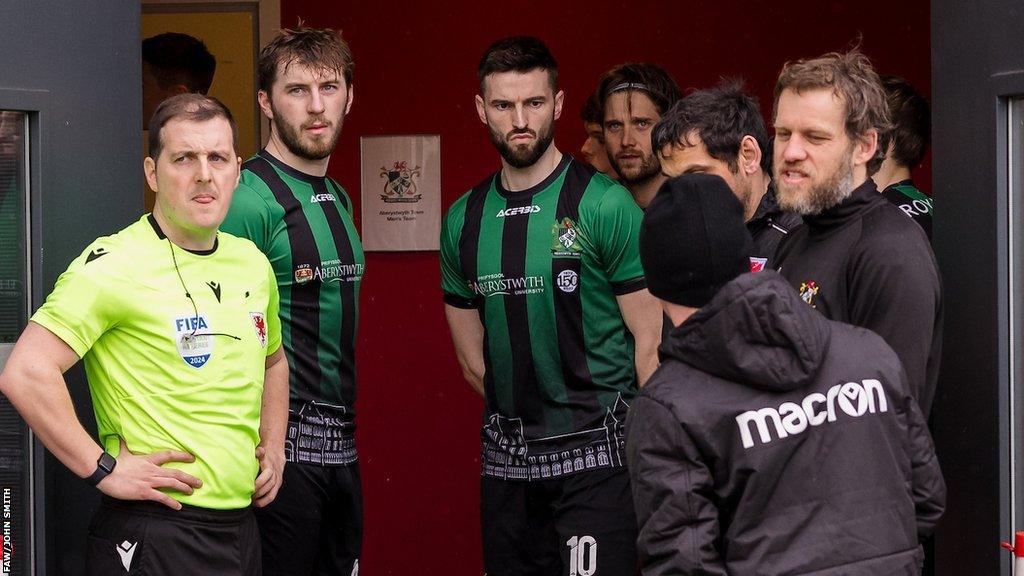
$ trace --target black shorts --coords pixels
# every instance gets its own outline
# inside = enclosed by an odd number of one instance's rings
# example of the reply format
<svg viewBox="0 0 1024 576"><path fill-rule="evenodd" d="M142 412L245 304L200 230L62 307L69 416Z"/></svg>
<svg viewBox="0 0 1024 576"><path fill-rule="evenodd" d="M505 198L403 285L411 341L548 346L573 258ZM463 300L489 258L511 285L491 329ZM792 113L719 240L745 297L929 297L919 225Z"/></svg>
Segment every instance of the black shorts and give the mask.
<svg viewBox="0 0 1024 576"><path fill-rule="evenodd" d="M224 511L186 506L178 512L156 502L121 501L105 496L89 527L86 563L86 573L91 576L108 576L118 574L154 576L178 576L184 574L213 574L229 576L260 576L260 542L255 519L250 508Z"/></svg>
<svg viewBox="0 0 1024 576"><path fill-rule="evenodd" d="M320 466L290 462L285 465L282 485L274 501L267 508L255 509L262 541L263 567L265 576L307 576L312 575L353 576L358 574L358 563L362 542L363 515L361 482L358 463L342 466Z"/></svg>
<svg viewBox="0 0 1024 576"><path fill-rule="evenodd" d="M623 467L585 472L558 479L535 481L511 481L481 477L481 520L485 572L490 576L630 576L638 573L636 549L637 526L627 470Z"/></svg>

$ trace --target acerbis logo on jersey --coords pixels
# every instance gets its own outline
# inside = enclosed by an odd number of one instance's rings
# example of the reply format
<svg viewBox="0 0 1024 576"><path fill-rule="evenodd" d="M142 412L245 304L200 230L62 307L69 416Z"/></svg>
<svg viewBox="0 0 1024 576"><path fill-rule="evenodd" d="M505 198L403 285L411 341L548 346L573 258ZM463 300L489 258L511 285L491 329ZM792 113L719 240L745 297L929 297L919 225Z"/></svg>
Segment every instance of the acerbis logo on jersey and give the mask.
<svg viewBox="0 0 1024 576"><path fill-rule="evenodd" d="M321 194L315 194L311 195L310 202L312 203L329 202L333 202L337 200L334 195L330 193L323 193Z"/></svg>
<svg viewBox="0 0 1024 576"><path fill-rule="evenodd" d="M766 258L754 257L749 257L750 265L750 272L759 272L764 270L766 266L768 259Z"/></svg>
<svg viewBox="0 0 1024 576"><path fill-rule="evenodd" d="M189 365L195 368L200 368L208 361L212 354L213 348L213 336L209 334L210 325L206 315L200 314L175 318L172 323L174 330L177 349L183 360Z"/></svg>
<svg viewBox="0 0 1024 576"><path fill-rule="evenodd" d="M762 444L767 444L773 441L769 421L774 425L775 438L780 439L804 432L807 428L821 425L827 422L835 422L837 418L837 404L840 411L853 418L858 418L868 413L880 413L887 412L887 399L880 381L873 379L864 379L861 383L849 382L833 386L824 394L816 392L808 395L800 403L792 402L784 402L777 408L767 407L757 410L750 410L737 416L736 421L740 431L744 448L749 449L755 444L751 431L751 422L755 425Z"/></svg>
<svg viewBox="0 0 1024 576"><path fill-rule="evenodd" d="M564 270L559 273L556 279L556 284L563 292L570 293L574 292L578 286L579 276L574 270Z"/></svg>
<svg viewBox="0 0 1024 576"><path fill-rule="evenodd" d="M507 208L503 210L499 210L495 217L497 218L501 218L525 214L537 213L541 211L541 207L537 205L532 205L528 206Z"/></svg>

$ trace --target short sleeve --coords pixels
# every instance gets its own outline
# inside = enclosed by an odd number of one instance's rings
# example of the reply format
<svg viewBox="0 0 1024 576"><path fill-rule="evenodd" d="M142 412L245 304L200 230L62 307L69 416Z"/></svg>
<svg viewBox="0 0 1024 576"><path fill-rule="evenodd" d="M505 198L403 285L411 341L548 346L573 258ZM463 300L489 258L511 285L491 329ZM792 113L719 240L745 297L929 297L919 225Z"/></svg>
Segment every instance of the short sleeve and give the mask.
<svg viewBox="0 0 1024 576"><path fill-rule="evenodd" d="M93 254L103 249L93 246L89 248L60 275L53 290L30 320L44 327L66 343L81 359L102 335L117 323L117 314L120 307L110 300L112 291L107 288L109 281L104 282L105 274L89 267L100 265L92 263Z"/></svg>
<svg viewBox="0 0 1024 576"><path fill-rule="evenodd" d="M600 263L616 295L623 295L645 288L644 272L639 257L639 232L643 214L627 190L619 185L613 185L607 189L591 214L589 225L594 246L600 259Z"/></svg>
<svg viewBox="0 0 1024 576"><path fill-rule="evenodd" d="M242 182L235 190L229 210L219 229L233 235L251 240L262 252L266 253L270 235L270 209L265 200L253 189Z"/></svg>
<svg viewBox="0 0 1024 576"><path fill-rule="evenodd" d="M442 225L440 244L441 248L441 265L442 287L445 302L456 307L469 309L477 307L475 296L463 274L461 267L459 245L464 216L464 203L460 202L453 206L449 211Z"/></svg>
<svg viewBox="0 0 1024 576"><path fill-rule="evenodd" d="M267 261L268 308L266 313L267 325L267 340L266 355L269 356L276 352L280 347L282 342L282 337L281 322L279 314L280 303L279 296L279 291L274 270Z"/></svg>

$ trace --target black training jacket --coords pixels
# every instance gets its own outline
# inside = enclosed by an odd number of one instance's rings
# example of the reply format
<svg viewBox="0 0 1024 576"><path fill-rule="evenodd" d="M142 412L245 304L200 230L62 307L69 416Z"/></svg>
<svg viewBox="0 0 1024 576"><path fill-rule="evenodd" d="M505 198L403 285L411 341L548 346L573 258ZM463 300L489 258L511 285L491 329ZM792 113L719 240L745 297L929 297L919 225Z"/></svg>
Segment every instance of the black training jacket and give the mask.
<svg viewBox="0 0 1024 576"><path fill-rule="evenodd" d="M765 269L774 269L776 253L780 244L787 236L791 232L803 224L800 216L794 213L783 212L778 204L773 184L769 184L767 191L762 198L754 215L746 224L748 230L753 240L751 259L751 271L756 271L760 268Z"/></svg>
<svg viewBox="0 0 1024 576"><path fill-rule="evenodd" d="M944 508L945 486L925 421L908 387L898 358L882 339L870 331L830 321L809 308L775 271L742 275L725 286L711 302L674 330L661 346L662 364L633 402L627 421L627 456L639 525L638 549L644 576L693 575L918 575L922 558L919 542L931 533Z"/></svg>
<svg viewBox="0 0 1024 576"><path fill-rule="evenodd" d="M926 418L930 412L935 393L941 352L942 310L941 286L936 262L928 240L921 228L879 194L873 180L869 179L840 204L817 215L804 217L804 226L797 228L782 241L776 256L779 271L810 305L831 319L867 328L882 336L897 354L902 362L912 389Z"/></svg>

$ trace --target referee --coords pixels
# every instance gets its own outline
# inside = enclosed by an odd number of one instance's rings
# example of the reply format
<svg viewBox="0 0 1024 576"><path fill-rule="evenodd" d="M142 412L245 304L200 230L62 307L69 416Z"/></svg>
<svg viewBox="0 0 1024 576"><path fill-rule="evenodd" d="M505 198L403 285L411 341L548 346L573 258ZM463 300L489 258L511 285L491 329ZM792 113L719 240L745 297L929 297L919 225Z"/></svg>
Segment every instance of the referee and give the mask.
<svg viewBox="0 0 1024 576"><path fill-rule="evenodd" d="M281 346L277 286L268 260L248 241L217 232L239 178L236 127L228 109L213 98L189 93L163 101L150 121L150 157L145 159L145 177L157 196L154 210L118 233L97 239L69 266L19 339L0 379L0 388L47 447L64 465L106 494L90 526L86 568L92 576L123 573L259 575L259 535L250 505L264 506L274 499L281 480L287 400L287 366ZM62 374L83 358L99 431L99 444L78 423Z"/></svg>

